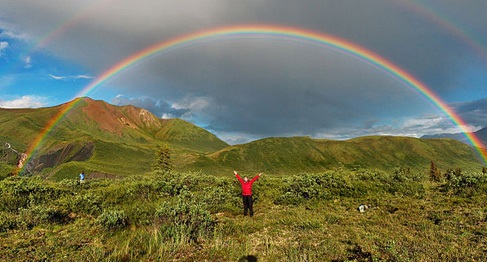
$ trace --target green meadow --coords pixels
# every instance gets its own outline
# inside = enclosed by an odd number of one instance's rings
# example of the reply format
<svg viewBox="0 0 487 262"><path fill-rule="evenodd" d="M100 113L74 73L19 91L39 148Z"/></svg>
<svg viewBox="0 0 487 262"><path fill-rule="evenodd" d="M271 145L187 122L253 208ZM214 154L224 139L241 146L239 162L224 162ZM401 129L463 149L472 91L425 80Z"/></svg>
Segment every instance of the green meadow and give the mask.
<svg viewBox="0 0 487 262"><path fill-rule="evenodd" d="M0 261L487 261L487 170L473 147L451 139L421 139L408 137L374 136L338 141L305 137L266 138L239 145L228 145L206 130L179 119L163 120L130 106L119 107L84 98L41 139L30 162L30 170L25 168L15 176L18 154L6 147L0 151ZM14 110L0 109L0 141L6 142L19 152L25 152L50 120L66 105L60 107ZM265 174L253 185L255 217L244 217L240 185L233 175L234 169L249 177L261 172ZM88 179L80 185L78 175L81 170L85 171ZM364 213L356 209L363 204L368 206ZM171 165L163 166L167 159Z"/></svg>
<svg viewBox="0 0 487 262"><path fill-rule="evenodd" d="M284 176L265 174L254 184L254 217L243 217L239 183L230 171L227 176L216 176L195 172L154 171L119 179L89 179L81 185L76 179L46 180L40 177L5 177L0 182L0 260L7 261L487 261L487 175L483 172L466 172L459 169L446 171L432 180L426 166L424 172L415 172L403 167L387 172L368 169L355 169L339 168L319 173L300 173ZM361 203L370 207L362 213L356 209ZM255 174L241 172L249 177Z"/></svg>

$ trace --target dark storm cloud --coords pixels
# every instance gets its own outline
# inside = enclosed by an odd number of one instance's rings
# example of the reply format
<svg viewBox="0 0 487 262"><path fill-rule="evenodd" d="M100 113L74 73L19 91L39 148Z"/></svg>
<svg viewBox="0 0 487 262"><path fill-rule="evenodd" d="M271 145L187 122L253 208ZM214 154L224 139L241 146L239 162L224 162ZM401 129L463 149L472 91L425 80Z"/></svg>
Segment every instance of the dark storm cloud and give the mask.
<svg viewBox="0 0 487 262"><path fill-rule="evenodd" d="M319 132L323 129L353 123L360 123L368 117L380 117L385 112L391 113L395 111L396 117L414 112L417 108L410 108L410 102L421 100L408 87L400 85L396 80L362 62L359 67L353 58L344 59L342 55L324 48L310 48L303 44L280 42L266 46L259 40L247 40L245 44L238 41L215 42L208 46L182 50L168 55L156 62L150 63L153 73L139 69L134 72L140 79L159 71L160 80L155 82L164 84L145 89L160 96L178 97L172 93L190 94L194 97L211 97L206 106L193 114L206 114L210 126L219 131L240 131L267 136L274 134L306 134ZM134 78L127 75L121 77L120 82L129 82ZM370 79L371 74L376 76Z"/></svg>
<svg viewBox="0 0 487 262"><path fill-rule="evenodd" d="M465 121L470 124L479 127L487 127L487 98L483 98L475 101L456 103L451 106L457 114Z"/></svg>
<svg viewBox="0 0 487 262"><path fill-rule="evenodd" d="M233 133L253 137L279 135L325 135L334 137L376 133L415 134L436 130L423 119L425 115L441 116L440 110L431 105L409 87L380 70L360 61L319 46L269 38L220 40L174 50L138 64L110 81L106 87L134 98L115 98L113 102L119 104L130 103L147 108L157 115L168 114L188 119L221 133ZM203 29L236 24L275 24L304 28L333 35L358 44L384 57L413 75L439 95L448 97L454 90L467 65L482 63L487 54L484 50L475 50L467 35L477 36L476 42L487 42L484 29L487 25L486 2L482 0L462 1L431 1L427 4L416 1L387 1L379 0L357 1L334 1L312 0L295 1L273 0L226 1L222 0L166 1L75 1L67 7L62 1L1 1L0 16L37 38L73 17L77 20L45 45L43 49L65 59L75 61L91 71L90 75L98 75L129 55L150 45ZM461 115L474 125L486 124L475 118L483 115L469 107L460 107ZM438 127L445 128L442 121L438 120ZM468 28L462 36L459 28ZM151 97L144 100L136 97Z"/></svg>
<svg viewBox="0 0 487 262"><path fill-rule="evenodd" d="M124 57L153 43L205 28L243 23L247 24L268 23L301 27L324 32L341 37L360 44L402 66L419 78L423 79L439 92L444 88L448 88L447 79L465 57L472 57L468 50L457 48L465 44L440 24L436 23L425 13L418 13L415 9L427 9L416 2L371 0L372 1L324 1L320 0L290 1L275 0L263 1L241 1L235 2L202 0L194 1L120 1L114 0L88 3L73 1L72 5L66 6L61 4L26 1L7 1L1 6L8 12L4 15L13 20L18 19L37 36L43 36L40 32L50 30L48 25L58 26L69 21L69 16L80 18L65 30L50 43L51 50L63 56L76 59L97 70L104 70ZM485 5L482 1L469 1L470 4L456 5L453 1L450 9L437 4L443 9L459 19L468 18L464 13L473 12ZM485 23L485 18L477 17L469 23ZM455 12L457 6L465 12Z"/></svg>

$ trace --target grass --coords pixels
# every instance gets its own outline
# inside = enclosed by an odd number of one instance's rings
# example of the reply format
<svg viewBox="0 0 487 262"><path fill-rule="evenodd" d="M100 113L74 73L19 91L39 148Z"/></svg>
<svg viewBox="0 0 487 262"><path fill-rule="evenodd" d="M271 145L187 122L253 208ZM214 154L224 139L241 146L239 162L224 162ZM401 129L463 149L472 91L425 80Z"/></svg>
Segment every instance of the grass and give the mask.
<svg viewBox="0 0 487 262"><path fill-rule="evenodd" d="M484 174L462 174L464 183L459 183L457 178L445 179L438 183L429 181L425 176L404 171L388 173L378 171L339 169L317 174L301 174L284 178L265 175L254 184L255 217L243 217L239 185L233 176L217 177L200 173L153 173L117 180L99 179L89 180L81 186L76 179L66 179L58 182L32 177L12 177L0 181L0 260L15 261L253 261L348 261L485 261L487 257L487 208L485 204L487 181ZM357 206L363 203L371 207L363 213L357 212Z"/></svg>

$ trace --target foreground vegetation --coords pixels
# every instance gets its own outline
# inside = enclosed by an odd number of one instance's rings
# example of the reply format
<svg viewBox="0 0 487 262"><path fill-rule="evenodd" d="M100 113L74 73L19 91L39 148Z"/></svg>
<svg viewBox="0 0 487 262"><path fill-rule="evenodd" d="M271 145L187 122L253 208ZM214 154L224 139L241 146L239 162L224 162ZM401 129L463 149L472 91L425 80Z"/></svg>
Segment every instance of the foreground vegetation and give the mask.
<svg viewBox="0 0 487 262"><path fill-rule="evenodd" d="M265 175L254 184L254 201L255 217L243 217L239 184L230 172L227 178L195 173L182 173L163 171L155 171L149 174L122 179L93 179L81 184L75 179L67 179L57 182L45 180L38 177L7 177L0 182L0 260L9 261L216 261L457 261L487 261L487 208L486 203L487 177L486 173L463 173L459 170L447 172L431 181L429 174L421 174L402 168L389 173L371 170L350 170L338 169L317 174L306 173L285 177ZM359 204L366 204L369 208L362 213L357 211Z"/></svg>

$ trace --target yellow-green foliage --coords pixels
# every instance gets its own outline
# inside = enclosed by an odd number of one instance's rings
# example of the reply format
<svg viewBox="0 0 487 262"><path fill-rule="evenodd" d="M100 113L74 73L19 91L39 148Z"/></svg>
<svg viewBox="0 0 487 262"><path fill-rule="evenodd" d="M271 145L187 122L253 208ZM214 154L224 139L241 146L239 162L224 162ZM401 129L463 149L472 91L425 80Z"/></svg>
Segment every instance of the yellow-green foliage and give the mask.
<svg viewBox="0 0 487 262"><path fill-rule="evenodd" d="M119 107L86 98L81 98L70 104L38 109L0 109L0 139L9 142L18 152L24 152L35 143L41 142L30 159L31 168L45 176L58 180L71 177L81 170L73 170L74 166L100 174L108 174L118 177L144 173L150 170L158 146L166 144L170 147L175 170L180 171L200 170L206 173L222 175L235 169L257 173L264 172L288 175L304 172L314 173L321 172L342 166L351 169L363 168L384 170L391 173L396 166L409 167L417 171L433 161L440 170L450 167L462 167L468 171L481 169L482 164L476 151L468 145L449 139L420 139L408 137L374 136L357 138L344 141L337 141L305 137L267 138L240 145L230 146L206 130L180 119L161 120L156 117L147 115L151 121L145 123L136 109L130 106ZM73 106L47 133L43 131L53 118L69 106ZM14 159L3 159L3 164L16 165ZM102 115L105 117L98 119L93 115ZM41 139L40 134L47 134Z"/></svg>
<svg viewBox="0 0 487 262"><path fill-rule="evenodd" d="M231 173L226 178L197 173L156 172L119 179L89 179L82 184L75 178L69 178L56 182L35 177L11 177L0 181L0 260L5 261L237 261L255 260L262 261L485 261L487 257L487 209L485 205L487 175L481 172L452 174L441 182L431 182L426 174L416 173L406 168L398 168L391 172L363 169L351 170L340 168L322 173L303 173L284 177L270 174L263 176L253 184L255 217L243 217L239 183ZM370 207L362 213L356 210L361 203Z"/></svg>
<svg viewBox="0 0 487 262"><path fill-rule="evenodd" d="M240 145L235 145L205 156L188 165L190 169L216 173L220 173L226 168L230 167L240 170L248 170L254 172L265 172L287 174L293 174L303 172L310 172L314 173L341 167L345 167L349 169L365 168L370 169L379 169L392 172L397 167L411 167L415 172L425 168L433 160L440 169L455 166L461 166L470 170L478 170L483 166L474 149L458 141L446 139L420 139L408 137L396 137L374 136L357 138L345 141L339 141L316 139L305 137L277 138L268 138Z"/></svg>

